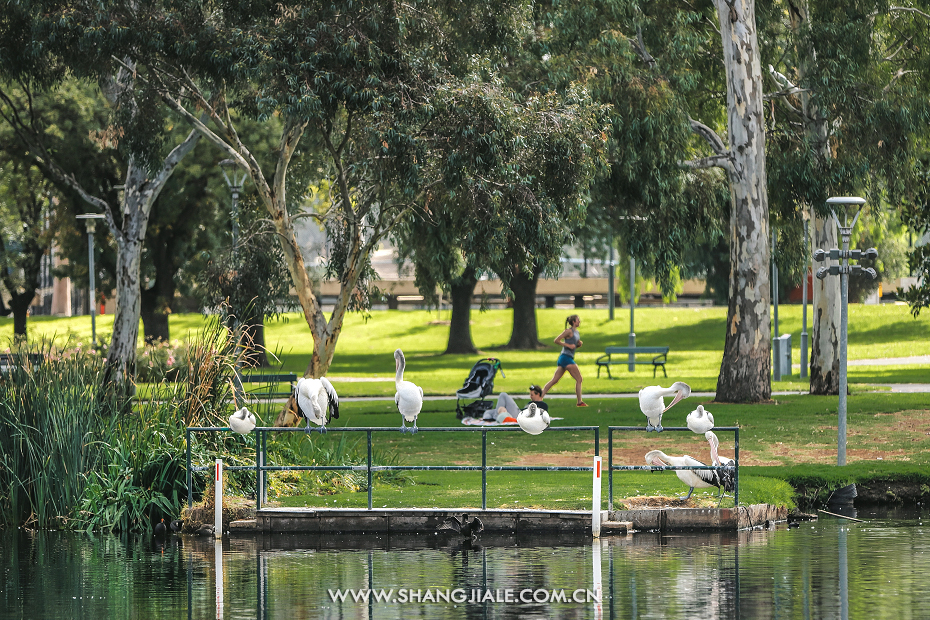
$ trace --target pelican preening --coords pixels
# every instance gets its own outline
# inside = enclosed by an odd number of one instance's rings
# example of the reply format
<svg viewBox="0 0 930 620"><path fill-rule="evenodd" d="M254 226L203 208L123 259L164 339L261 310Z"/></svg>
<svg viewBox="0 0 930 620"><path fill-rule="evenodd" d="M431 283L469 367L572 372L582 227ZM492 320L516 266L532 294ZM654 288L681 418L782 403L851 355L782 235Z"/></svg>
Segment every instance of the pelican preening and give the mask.
<svg viewBox="0 0 930 620"><path fill-rule="evenodd" d="M681 498L685 500L690 498L695 488L708 488L713 487L730 492L735 488L733 475L728 475L730 469L725 472L708 469L697 469L693 470L675 470L676 476L689 487L689 493ZM659 450L654 450L644 455L647 465L685 467L698 467L707 465L688 455L678 456L670 456Z"/></svg>
<svg viewBox="0 0 930 620"><path fill-rule="evenodd" d="M718 476L721 488L729 493L735 491L735 460L727 457L723 457L718 454L719 441L715 433L709 430L704 434L710 446L711 460L714 465L723 466L724 469L714 471Z"/></svg>
<svg viewBox="0 0 930 620"><path fill-rule="evenodd" d="M530 402L528 406L519 413L517 417L517 421L522 430L532 435L537 435L542 433L550 424L550 417L547 411L537 406L536 402Z"/></svg>
<svg viewBox="0 0 930 620"><path fill-rule="evenodd" d="M295 387L295 395L299 413L307 419L306 432L309 433L311 429L310 425L311 421L318 425L320 434L326 432L325 424L331 419L339 417L339 405L338 396L331 382L324 377L317 379L300 378ZM327 408L330 414L327 418Z"/></svg>
<svg viewBox="0 0 930 620"><path fill-rule="evenodd" d="M244 406L234 413L229 420L229 425L232 430L238 433L246 435L250 433L256 426L256 419L253 413L247 410Z"/></svg>
<svg viewBox="0 0 930 620"><path fill-rule="evenodd" d="M639 401L641 410L646 416L648 420L646 430L661 432L663 428L661 422L663 413L680 401L690 395L691 389L689 385L680 381L667 388L659 386L651 386L643 388L639 391ZM674 399L666 408L664 404L664 397L674 395Z"/></svg>
<svg viewBox="0 0 930 620"><path fill-rule="evenodd" d="M405 358L401 349L397 349L394 354L396 366L395 387L396 385L395 403L402 416L402 425L399 432L405 433L409 431L412 434L417 432L416 420L423 404L423 392L422 388L409 381L402 379L405 367ZM412 428L406 427L406 422L412 422Z"/></svg>
<svg viewBox="0 0 930 620"><path fill-rule="evenodd" d="M698 405L697 409L688 414L687 419L687 427L695 433L700 434L708 433L714 426L714 419L712 414L704 409L702 405Z"/></svg>

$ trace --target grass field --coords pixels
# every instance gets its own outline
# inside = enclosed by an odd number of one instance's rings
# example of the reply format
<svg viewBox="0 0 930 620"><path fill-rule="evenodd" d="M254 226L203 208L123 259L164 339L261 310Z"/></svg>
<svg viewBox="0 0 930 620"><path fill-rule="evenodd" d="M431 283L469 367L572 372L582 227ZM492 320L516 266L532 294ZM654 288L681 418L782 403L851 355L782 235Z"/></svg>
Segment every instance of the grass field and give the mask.
<svg viewBox="0 0 930 620"><path fill-rule="evenodd" d="M837 397L787 396L765 405L711 405L708 398L692 397L666 413L665 426L683 426L686 414L702 401L714 413L717 426L740 426L741 503L762 502L792 504L792 489L785 481L812 475L837 486L852 481L925 470L930 461L930 421L926 394L890 394L864 384L930 382L927 365L850 366L848 467L836 468ZM448 334L448 312L386 311L347 317L329 375L341 396L393 396L393 349L402 347L408 359L406 378L422 386L427 394L453 396L477 359L487 355L502 359L504 372L495 379L495 394L504 391L525 399L529 383L544 384L551 376L558 351L555 345L541 351L508 351L501 348L510 337L512 313L506 309L472 314L473 339L481 354L442 356ZM656 378L642 365L633 373L615 367L615 379L597 378L594 362L606 346L627 343L628 310L618 309L615 321L607 321L607 310L579 310L584 347L577 354L586 393L636 393L642 386L684 380L696 391L714 392L724 337L726 308L640 308L636 310L637 345L669 345L668 378ZM930 355L930 314L915 320L902 305L850 306L849 360ZM586 508L590 502L590 474L565 472L489 472L488 506ZM546 433L536 437L517 432L489 433L488 464L589 465L594 452L592 433ZM413 486L374 485L374 506L481 506L480 472L412 472ZM413 437L392 433L375 433L375 444L407 465L480 464L480 433L419 433ZM607 425L643 425L635 398L585 398L592 407L578 410L570 398L549 398L556 425L600 425L600 454L607 457ZM709 460L704 439L689 433L625 434L614 439L615 464L644 465L643 455L652 448ZM309 360L312 340L302 317L289 315L266 326L267 345L280 356L283 368L302 374ZM614 502L641 495L673 496L687 491L672 473L623 473L615 474ZM400 419L391 401L344 402L338 425L399 427ZM89 340L89 318L52 319L30 318L30 337ZM347 491L326 495L280 497L288 505L363 506L368 493ZM426 401L418 426L457 426L454 400ZM780 332L793 334L794 362L799 362L800 305L780 306ZM538 310L539 338L548 343L562 328L567 309ZM172 315L172 335L182 340L194 336L205 325L201 315ZM803 391L807 388L796 375L772 384L775 391ZM733 435L720 432L721 454L734 455ZM571 395L574 383L566 376L552 394ZM0 341L11 338L11 320L0 320ZM305 441L332 442L339 433L313 434ZM710 491L697 494L697 505L716 504ZM100 317L98 333L108 332L113 317ZM269 426L277 411L272 409L259 412ZM364 454L364 434L355 447Z"/></svg>
<svg viewBox="0 0 930 620"><path fill-rule="evenodd" d="M329 374L341 395L393 395L394 348L403 348L408 364L406 377L422 386L427 394L451 395L461 386L472 365L484 355L502 359L504 373L495 379L495 392L524 393L530 383L544 384L553 374L558 350L551 340L561 331L568 309L541 309L536 312L540 339L551 346L543 351L512 351L500 349L509 339L512 326L512 311L500 310L472 313L472 333L479 355L442 355L448 335L448 311L378 311L366 318L356 313L347 316ZM623 366L613 368L614 379L598 378L595 361L609 345L627 345L629 325L628 309L617 309L614 322L607 319L607 309L580 309L581 331L584 344L576 356L584 377L584 390L588 393L631 393L646 385L683 380L696 391L715 391L725 334L725 307L705 308L637 308L635 313L637 345L670 346L667 368L670 377L653 379L650 366L639 366L632 374ZM930 313L914 320L904 305L887 304L875 306L852 304L849 308L849 360L930 355ZM308 328L300 315L290 314L265 326L268 349L278 353L284 369L302 374L310 360L312 341ZM909 365L849 366L849 383L930 382L930 367ZM63 319L36 316L29 321L30 338L55 337L63 342L70 334L86 343L90 336L88 316ZM801 305L781 305L779 332L792 334L794 364L800 362ZM202 328L205 320L198 314L171 315L172 337L188 339ZM773 384L773 390L806 390L796 374ZM12 320L0 318L0 343L12 337ZM554 388L553 393L572 394L574 385L567 376ZM98 334L111 330L112 316L98 318ZM339 381L340 377L365 381Z"/></svg>

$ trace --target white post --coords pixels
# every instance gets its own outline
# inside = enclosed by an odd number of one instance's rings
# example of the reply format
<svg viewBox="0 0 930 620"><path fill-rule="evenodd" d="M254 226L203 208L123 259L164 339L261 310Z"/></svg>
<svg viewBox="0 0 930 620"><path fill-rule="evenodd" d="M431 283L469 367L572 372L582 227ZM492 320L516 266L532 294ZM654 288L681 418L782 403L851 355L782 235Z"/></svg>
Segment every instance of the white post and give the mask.
<svg viewBox="0 0 930 620"><path fill-rule="evenodd" d="M601 620L603 617L603 603L602 570L601 572L602 554L601 541L599 538L594 540L592 545L593 581L594 592L597 600L594 605L594 616L595 620Z"/></svg>
<svg viewBox="0 0 930 620"><path fill-rule="evenodd" d="M602 457L595 455L593 463L593 488L592 511L592 533L594 537L599 537L601 528L601 473Z"/></svg>
<svg viewBox="0 0 930 620"><path fill-rule="evenodd" d="M216 539L221 539L223 534L223 473L222 460L217 458L215 462L215 499L214 503L215 509L215 527L214 531Z"/></svg>
<svg viewBox="0 0 930 620"><path fill-rule="evenodd" d="M217 620L222 620L224 617L224 598L223 575L223 561L222 540L218 538L215 542L215 572L216 606L216 616Z"/></svg>

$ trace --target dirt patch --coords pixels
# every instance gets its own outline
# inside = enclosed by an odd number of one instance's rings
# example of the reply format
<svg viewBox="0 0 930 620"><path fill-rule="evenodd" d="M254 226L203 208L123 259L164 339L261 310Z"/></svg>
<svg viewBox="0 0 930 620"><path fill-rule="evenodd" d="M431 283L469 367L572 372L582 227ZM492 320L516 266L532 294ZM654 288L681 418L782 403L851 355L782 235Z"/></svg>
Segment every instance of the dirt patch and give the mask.
<svg viewBox="0 0 930 620"><path fill-rule="evenodd" d="M677 497L659 496L638 496L615 499L615 503L621 504L628 509L632 510L648 508L663 508L667 507L682 508L699 508L711 506L716 506L716 500L708 498L700 498L693 496L686 501Z"/></svg>

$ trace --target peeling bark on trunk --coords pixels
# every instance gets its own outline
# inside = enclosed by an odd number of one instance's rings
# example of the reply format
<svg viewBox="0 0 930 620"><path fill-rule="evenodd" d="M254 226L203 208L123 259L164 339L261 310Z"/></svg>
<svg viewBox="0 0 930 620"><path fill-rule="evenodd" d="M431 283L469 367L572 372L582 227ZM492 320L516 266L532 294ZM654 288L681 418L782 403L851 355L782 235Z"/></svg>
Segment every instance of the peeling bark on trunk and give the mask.
<svg viewBox="0 0 930 620"><path fill-rule="evenodd" d="M813 328L811 343L810 378L810 394L839 395L839 327L841 322L840 283L839 277L829 276L821 280L813 277L812 284ZM815 248L829 249L839 247L835 225L832 219L815 218L812 239Z"/></svg>
<svg viewBox="0 0 930 620"><path fill-rule="evenodd" d="M451 286L451 303L452 309L451 313L449 337L445 354L473 354L477 352L472 340L470 328L470 313L472 300L478 279L474 269L468 268Z"/></svg>
<svg viewBox="0 0 930 620"><path fill-rule="evenodd" d="M546 348L545 344L539 341L535 310L536 291L538 282L539 274L535 271L531 279L521 272L514 275L511 279L509 285L514 294L513 300L513 324L511 338L505 348L510 349L533 350Z"/></svg>
<svg viewBox="0 0 930 620"><path fill-rule="evenodd" d="M765 139L761 71L753 0L716 0L723 46L727 88L729 166L728 171L731 196L729 302L725 345L715 399L719 402L757 402L769 400L771 395L771 369L770 316L771 284L768 271L770 253L765 158Z"/></svg>
<svg viewBox="0 0 930 620"><path fill-rule="evenodd" d="M823 280L813 279L812 294L813 318L810 363L810 394L837 395L839 391L839 336L841 309L839 277L828 277ZM800 94L806 139L814 147L813 151L825 164L832 156L828 142L829 132L825 116L807 89L803 89ZM812 214L813 227L810 252L819 248L827 250L839 247L835 224L831 218L824 219ZM809 8L807 0L799 0L790 3L791 28L800 39L802 30L809 20ZM809 64L816 58L816 50L796 47L798 78L801 84L806 83Z"/></svg>

